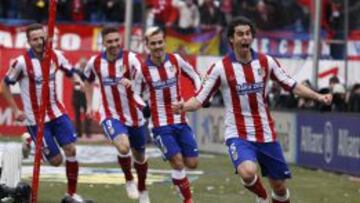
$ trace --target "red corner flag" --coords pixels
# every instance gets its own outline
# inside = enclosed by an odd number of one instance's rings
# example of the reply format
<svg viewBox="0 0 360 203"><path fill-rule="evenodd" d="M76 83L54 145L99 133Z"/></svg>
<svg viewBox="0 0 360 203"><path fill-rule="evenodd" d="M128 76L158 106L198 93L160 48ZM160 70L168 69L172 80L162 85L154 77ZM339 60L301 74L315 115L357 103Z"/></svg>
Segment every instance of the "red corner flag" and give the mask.
<svg viewBox="0 0 360 203"><path fill-rule="evenodd" d="M44 60L40 63L43 71L43 82L41 96L41 105L39 115L37 115L37 119L38 131L36 142L36 147L34 165L33 173L32 186L31 203L37 203L37 198L39 183L40 166L42 154L42 140L44 131L44 127L45 109L48 104L49 90L49 77L50 67L52 48L52 44L56 14L56 0L50 0L49 8L48 31L48 35L45 48L45 55Z"/></svg>

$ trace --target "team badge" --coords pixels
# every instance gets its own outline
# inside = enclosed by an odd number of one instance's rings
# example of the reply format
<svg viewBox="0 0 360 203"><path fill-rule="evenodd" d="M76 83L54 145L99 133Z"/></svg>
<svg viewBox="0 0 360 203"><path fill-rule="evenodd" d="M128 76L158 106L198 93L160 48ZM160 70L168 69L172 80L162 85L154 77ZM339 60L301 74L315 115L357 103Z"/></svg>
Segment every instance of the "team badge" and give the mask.
<svg viewBox="0 0 360 203"><path fill-rule="evenodd" d="M258 75L262 77L266 76L265 75L265 72L263 67L262 67L258 69Z"/></svg>
<svg viewBox="0 0 360 203"><path fill-rule="evenodd" d="M169 69L171 73L174 73L176 70L174 66L170 66Z"/></svg>

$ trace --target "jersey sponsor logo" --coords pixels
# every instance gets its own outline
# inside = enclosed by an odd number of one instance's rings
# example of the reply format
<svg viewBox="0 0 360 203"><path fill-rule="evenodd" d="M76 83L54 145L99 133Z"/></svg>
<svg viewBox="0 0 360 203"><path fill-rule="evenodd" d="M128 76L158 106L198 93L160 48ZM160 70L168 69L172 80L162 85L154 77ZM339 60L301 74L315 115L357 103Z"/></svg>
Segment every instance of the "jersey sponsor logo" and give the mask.
<svg viewBox="0 0 360 203"><path fill-rule="evenodd" d="M257 82L259 83L254 83L250 84L248 83L237 84L236 86L236 90L238 95L244 95L252 93L262 92L264 87L264 83L263 82Z"/></svg>
<svg viewBox="0 0 360 203"><path fill-rule="evenodd" d="M172 78L171 78L167 80L163 81L161 80L153 82L152 85L155 89L160 90L160 89L169 88L176 85L177 83L177 79L178 78L174 77Z"/></svg>
<svg viewBox="0 0 360 203"><path fill-rule="evenodd" d="M104 77L102 81L102 84L106 86L113 86L119 84L119 82L124 78L122 77Z"/></svg>
<svg viewBox="0 0 360 203"><path fill-rule="evenodd" d="M43 78L42 76L35 76L34 80L36 84L37 85L41 85L42 84L44 79ZM55 81L56 75L55 77L55 73L53 73L49 75L49 80L51 81Z"/></svg>

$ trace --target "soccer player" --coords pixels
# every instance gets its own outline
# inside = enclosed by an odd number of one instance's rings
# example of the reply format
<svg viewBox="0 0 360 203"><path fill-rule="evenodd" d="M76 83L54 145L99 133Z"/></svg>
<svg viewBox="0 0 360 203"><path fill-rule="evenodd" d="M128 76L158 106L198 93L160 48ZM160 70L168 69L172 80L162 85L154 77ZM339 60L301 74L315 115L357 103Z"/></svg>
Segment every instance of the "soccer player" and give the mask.
<svg viewBox="0 0 360 203"><path fill-rule="evenodd" d="M176 116L172 111L171 106L173 102L182 100L181 93L180 76L183 75L189 77L197 89L201 86L200 76L193 70L193 67L177 54L169 54L165 52L165 38L164 33L159 27L150 27L145 34L145 43L150 52L145 64L141 67L141 71L136 75L134 90L138 96L142 88L146 89L149 94L149 103L151 114L151 119L152 131L155 144L160 148L163 154L164 158L168 160L173 169L171 174L173 183L179 190L185 203L192 203L192 195L190 189L190 184L185 171L185 166L194 170L197 166L198 148L192 130L187 123L185 113Z"/></svg>
<svg viewBox="0 0 360 203"><path fill-rule="evenodd" d="M290 194L285 184L285 180L291 177L290 171L286 162L279 144L276 140L276 134L273 120L271 116L266 96L268 92L268 83L270 78L278 82L283 88L300 96L310 98L329 105L332 99L330 95L322 95L315 92L291 78L274 58L263 54L257 53L250 48L255 36L255 27L249 19L242 17L234 19L229 25L227 36L233 50L220 61L212 65L207 72L207 79L195 96L184 103L178 102L173 104L173 110L178 113L189 111L194 111L200 108L216 90L220 89L224 98L226 111L225 114L225 122L226 126L225 133L226 145L237 174L240 175L242 182L245 187L256 195L256 202L268 202L268 196L266 191L257 174L257 167L256 162L258 162L263 176L267 176L272 190L271 195L273 203L290 203Z"/></svg>
<svg viewBox="0 0 360 203"><path fill-rule="evenodd" d="M121 49L121 40L118 28L111 26L105 26L102 30L101 34L103 41L103 45L106 50L91 58L84 71L84 74L87 79L85 83L85 90L88 108L87 115L92 116L93 83L97 77L100 83L101 97L100 113L101 117L101 124L106 135L119 152L118 158L118 162L125 176L126 182L125 187L129 198L134 199L139 198L140 203L146 203L150 202L145 183L148 167L148 163L145 154L146 134L145 121L141 109L144 105L141 98L137 99L134 96L131 85L131 80L133 76L141 67L141 62L136 54ZM131 160L130 148L134 159L134 167L137 173L138 179L138 185L137 188L131 170L132 158Z"/></svg>
<svg viewBox="0 0 360 203"><path fill-rule="evenodd" d="M40 24L31 24L26 29L26 34L30 49L25 53L16 58L10 67L2 83L3 95L8 102L15 115L16 120L25 122L29 133L36 145L36 137L38 129L37 119L40 109L41 94L43 81L43 68L42 64L44 60L46 35L42 25ZM46 110L42 154L49 162L52 166L61 166L63 159L58 143L63 150L66 158L65 167L66 165L66 174L68 182L67 188L67 192L64 199L73 202L86 202L76 193L79 165L76 156L76 149L75 145L76 139L76 134L70 119L66 114L64 106L59 100L56 93L56 86L55 77L58 70L63 71L66 76L74 78L81 82L75 73L74 75L74 70L65 57L58 51L52 51L51 58L51 62L49 80L49 91L48 104ZM24 109L24 113L16 104L9 86L19 82Z"/></svg>

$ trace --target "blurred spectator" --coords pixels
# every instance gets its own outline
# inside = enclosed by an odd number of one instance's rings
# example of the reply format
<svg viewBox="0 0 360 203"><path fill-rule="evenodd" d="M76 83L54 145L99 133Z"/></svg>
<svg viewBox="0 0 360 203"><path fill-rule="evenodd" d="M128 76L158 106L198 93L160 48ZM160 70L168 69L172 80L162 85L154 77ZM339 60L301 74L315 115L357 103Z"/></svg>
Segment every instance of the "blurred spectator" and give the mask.
<svg viewBox="0 0 360 203"><path fill-rule="evenodd" d="M330 0L331 6L331 10L329 15L330 25L332 37L335 40L341 40L336 43L332 43L330 46L330 53L333 59L344 59L345 55L345 44L344 46L345 40L345 6L343 0ZM356 0L348 0L349 6L348 14L349 18L349 31L356 29L359 23L360 1Z"/></svg>
<svg viewBox="0 0 360 203"><path fill-rule="evenodd" d="M0 0L0 18L17 18L21 17L19 11L20 4L16 1L8 0Z"/></svg>
<svg viewBox="0 0 360 203"><path fill-rule="evenodd" d="M332 105L332 111L341 112L343 112L347 110L345 100L346 95L346 91L344 87L344 86L339 83L338 83L334 85L332 89L333 98Z"/></svg>
<svg viewBox="0 0 360 203"><path fill-rule="evenodd" d="M125 18L125 1L121 0L104 0L100 2L102 2L102 6L103 16L105 21L116 22L124 22Z"/></svg>
<svg viewBox="0 0 360 203"><path fill-rule="evenodd" d="M180 32L184 34L187 34L195 32L195 29L199 26L200 16L198 7L194 2L194 0L173 0L172 5L176 8L178 9L179 16L178 21L178 25L177 27Z"/></svg>
<svg viewBox="0 0 360 203"><path fill-rule="evenodd" d="M79 83L75 83L74 86L72 98L72 103L75 116L75 126L77 133L78 137L82 137L83 133L83 129L84 130L86 137L90 138L91 134L90 129L91 124L91 120L88 118L84 116L87 108L86 98L84 93ZM87 62L86 58L81 58L76 66L77 71L82 73L86 66ZM82 117L86 118L85 119L84 122L84 126L82 122Z"/></svg>
<svg viewBox="0 0 360 203"><path fill-rule="evenodd" d="M232 21L233 4L233 0L222 0L220 4L220 9L221 11L224 15L226 24L230 23L231 19Z"/></svg>
<svg viewBox="0 0 360 203"><path fill-rule="evenodd" d="M47 19L48 17L48 1L42 0L32 0L32 11L33 19L38 22L41 22Z"/></svg>
<svg viewBox="0 0 360 203"><path fill-rule="evenodd" d="M360 84L358 83L354 85L350 93L350 95L348 105L348 111L351 112L360 112Z"/></svg>
<svg viewBox="0 0 360 203"><path fill-rule="evenodd" d="M221 29L221 27L225 26L225 20L223 14L220 9L218 4L215 4L214 0L204 0L204 2L202 6L200 8L200 23L202 28L207 29L211 28L216 27L219 29Z"/></svg>
<svg viewBox="0 0 360 203"><path fill-rule="evenodd" d="M298 104L298 108L302 109L311 110L315 108L315 102L314 100L301 97L300 99L299 97ZM306 80L302 82L302 84L314 90L314 89L311 84L309 80Z"/></svg>
<svg viewBox="0 0 360 203"><path fill-rule="evenodd" d="M85 18L84 6L85 7L83 0L72 0L71 3L71 20L76 22L83 21Z"/></svg>
<svg viewBox="0 0 360 203"><path fill-rule="evenodd" d="M338 77L336 76L332 76L329 80L329 91L332 92L335 85L340 83L340 81Z"/></svg>
<svg viewBox="0 0 360 203"><path fill-rule="evenodd" d="M142 23L143 19L143 12L144 14L142 3L143 5L142 0L133 0L133 23L137 24Z"/></svg>
<svg viewBox="0 0 360 203"><path fill-rule="evenodd" d="M322 112L328 112L332 110L332 109L331 105L327 105L320 103L317 102L316 106L317 105L316 109L320 110ZM331 93L329 88L323 88L321 89L320 89L319 93L322 94L326 94Z"/></svg>
<svg viewBox="0 0 360 203"><path fill-rule="evenodd" d="M169 27L174 25L178 17L178 14L177 9L172 6L172 0L146 0L146 4L148 9L147 20L146 24L147 26L151 26L156 25L162 27Z"/></svg>

